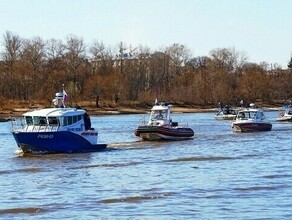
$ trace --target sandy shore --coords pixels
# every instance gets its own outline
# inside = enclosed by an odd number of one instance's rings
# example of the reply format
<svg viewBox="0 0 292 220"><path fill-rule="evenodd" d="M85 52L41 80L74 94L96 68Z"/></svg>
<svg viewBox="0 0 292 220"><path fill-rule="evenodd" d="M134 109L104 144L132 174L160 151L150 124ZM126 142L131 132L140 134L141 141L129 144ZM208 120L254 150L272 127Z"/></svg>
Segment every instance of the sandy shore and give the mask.
<svg viewBox="0 0 292 220"><path fill-rule="evenodd" d="M89 114L94 116L95 115L108 115L129 114L146 114L150 112L150 109L138 109L122 107L120 108L99 108L95 109L91 108L86 108ZM24 108L15 108L17 109L9 110L0 110L0 122L3 122L8 121L12 118L17 117L19 117L24 113L31 110L32 109ZM172 112L175 113L195 113L212 112L216 112L219 110L216 108L211 108L205 109L201 108L183 107L172 107ZM277 111L281 108L277 107L269 108L267 107L263 107L264 111Z"/></svg>
<svg viewBox="0 0 292 220"><path fill-rule="evenodd" d="M144 114L149 113L150 109L143 109L123 108L100 108L96 109L86 108L89 114L92 115L108 115L129 114ZM24 113L28 111L30 111L30 109L24 108L16 108L18 109L8 110L0 110L0 122L6 121L14 117L19 117ZM217 110L216 108L212 109L208 109L190 108L177 107L173 107L172 110L173 113L187 113L208 112L216 112Z"/></svg>

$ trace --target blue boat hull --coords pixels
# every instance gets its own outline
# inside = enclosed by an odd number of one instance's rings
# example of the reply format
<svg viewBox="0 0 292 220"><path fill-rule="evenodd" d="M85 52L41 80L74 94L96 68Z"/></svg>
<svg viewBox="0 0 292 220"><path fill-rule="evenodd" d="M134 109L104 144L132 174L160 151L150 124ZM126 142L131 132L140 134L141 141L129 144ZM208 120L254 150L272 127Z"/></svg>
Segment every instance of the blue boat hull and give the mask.
<svg viewBox="0 0 292 220"><path fill-rule="evenodd" d="M77 134L67 131L59 131L57 132L13 132L13 135L16 141L19 148L25 153L73 153L94 152L106 149L107 144L96 144L94 145L81 136Z"/></svg>

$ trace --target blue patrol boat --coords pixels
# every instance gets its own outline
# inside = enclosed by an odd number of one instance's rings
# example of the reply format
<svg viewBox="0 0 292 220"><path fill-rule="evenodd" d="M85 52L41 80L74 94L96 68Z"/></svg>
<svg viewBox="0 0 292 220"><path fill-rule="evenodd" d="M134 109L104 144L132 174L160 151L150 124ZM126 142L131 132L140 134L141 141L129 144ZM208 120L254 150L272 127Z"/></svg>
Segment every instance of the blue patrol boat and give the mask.
<svg viewBox="0 0 292 220"><path fill-rule="evenodd" d="M25 153L74 153L93 152L103 150L108 146L105 144L98 144L98 131L91 127L91 121L89 116L84 109L72 108L65 106L67 95L63 88L63 92L56 93L56 97L53 100L54 107L30 111L23 114L23 116L20 120L12 120L12 133L19 148Z"/></svg>

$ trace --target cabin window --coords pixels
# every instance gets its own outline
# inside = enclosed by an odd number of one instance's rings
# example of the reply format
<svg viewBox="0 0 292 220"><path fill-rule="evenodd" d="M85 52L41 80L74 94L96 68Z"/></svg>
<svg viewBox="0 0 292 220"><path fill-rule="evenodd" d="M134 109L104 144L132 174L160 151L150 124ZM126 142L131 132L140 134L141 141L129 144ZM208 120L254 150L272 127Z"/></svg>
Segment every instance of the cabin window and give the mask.
<svg viewBox="0 0 292 220"><path fill-rule="evenodd" d="M39 125L39 117L34 116L33 119L33 124L35 125Z"/></svg>
<svg viewBox="0 0 292 220"><path fill-rule="evenodd" d="M46 125L47 123L46 117L39 117L39 124L42 125Z"/></svg>
<svg viewBox="0 0 292 220"><path fill-rule="evenodd" d="M33 125L46 125L47 123L46 117L42 117L34 116L33 119Z"/></svg>
<svg viewBox="0 0 292 220"><path fill-rule="evenodd" d="M58 119L56 118L58 117L48 117L48 121L50 125L58 125L59 123Z"/></svg>
<svg viewBox="0 0 292 220"><path fill-rule="evenodd" d="M161 120L166 118L166 111L162 110L157 110L159 111L154 111L154 112L152 116L153 117L158 120Z"/></svg>
<svg viewBox="0 0 292 220"><path fill-rule="evenodd" d="M78 121L78 116L76 115L77 116L73 116L73 123L77 123Z"/></svg>
<svg viewBox="0 0 292 220"><path fill-rule="evenodd" d="M33 125L33 118L30 116L26 116L25 119L27 125Z"/></svg>
<svg viewBox="0 0 292 220"><path fill-rule="evenodd" d="M67 118L68 122L68 126L69 125L73 124L72 116L68 116Z"/></svg>
<svg viewBox="0 0 292 220"><path fill-rule="evenodd" d="M63 124L63 126L67 126L68 125L67 121L67 117L62 117L63 119L62 118Z"/></svg>
<svg viewBox="0 0 292 220"><path fill-rule="evenodd" d="M67 116L63 117L63 125L65 126L77 123L78 122L82 119L82 115L78 115L76 116Z"/></svg>

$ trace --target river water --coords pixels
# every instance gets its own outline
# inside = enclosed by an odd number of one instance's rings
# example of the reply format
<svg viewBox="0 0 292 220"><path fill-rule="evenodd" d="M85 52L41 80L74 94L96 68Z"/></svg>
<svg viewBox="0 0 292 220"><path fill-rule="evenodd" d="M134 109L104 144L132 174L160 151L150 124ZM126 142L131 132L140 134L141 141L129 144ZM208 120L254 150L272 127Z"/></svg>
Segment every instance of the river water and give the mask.
<svg viewBox="0 0 292 220"><path fill-rule="evenodd" d="M195 130L195 139L175 142L143 142L134 136L133 132L138 125L142 115L117 115L92 117L92 125L99 130L100 142L109 144L107 151L93 153L23 156L19 152L10 131L10 123L0 123L1 156L0 161L0 219L292 219L292 123L281 123L275 122L277 112L269 112L265 114L273 122L273 128L271 132L248 133L232 133L230 121L215 121L213 113L203 113L173 114L173 121L177 121L181 124L187 124Z"/></svg>

